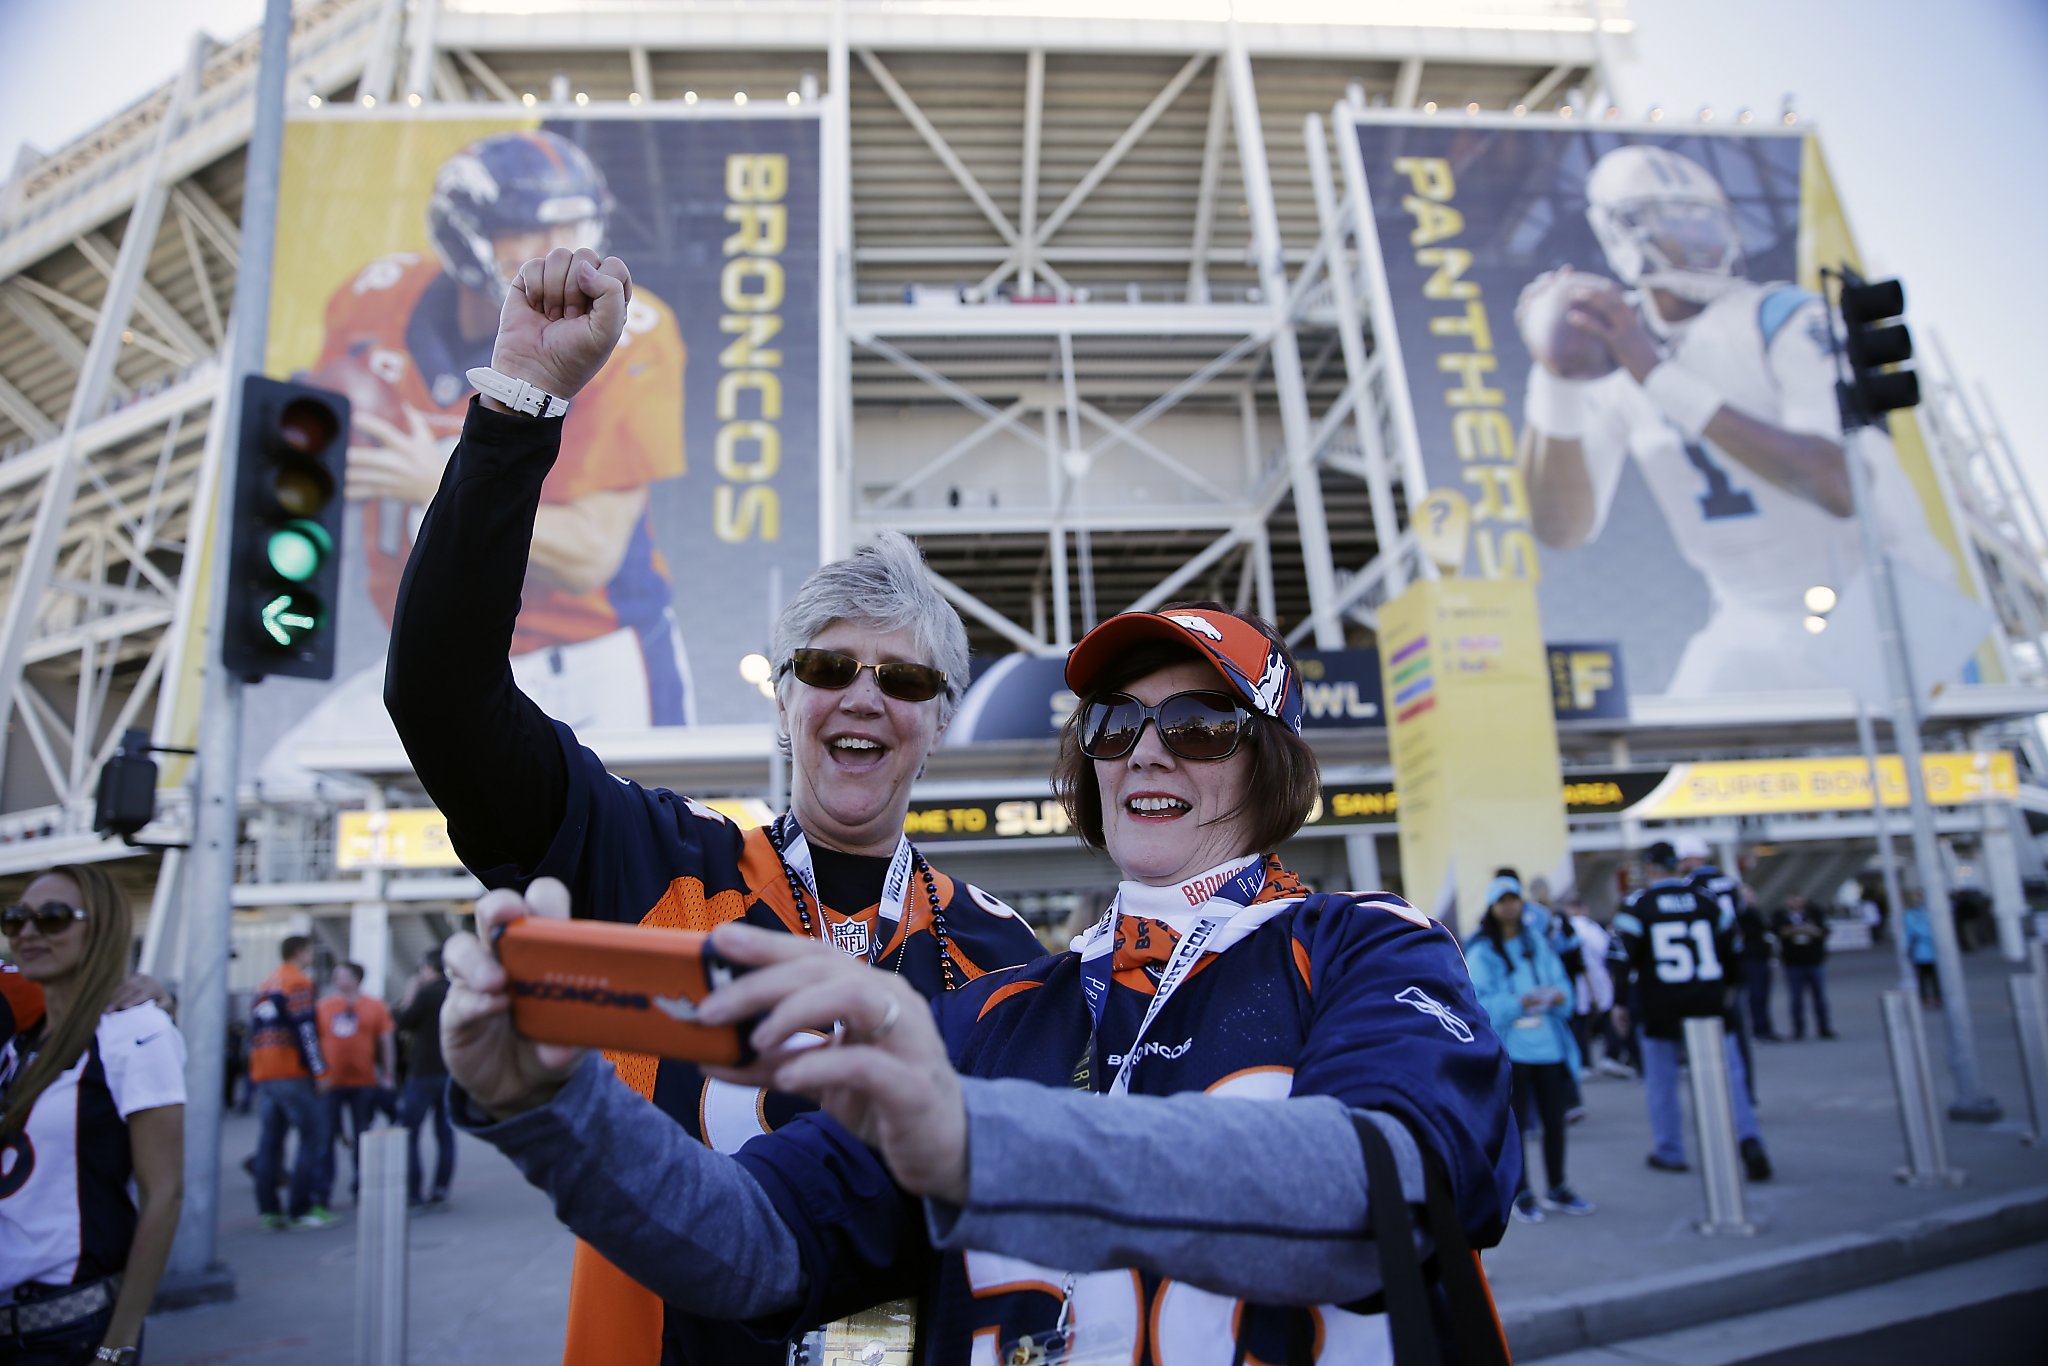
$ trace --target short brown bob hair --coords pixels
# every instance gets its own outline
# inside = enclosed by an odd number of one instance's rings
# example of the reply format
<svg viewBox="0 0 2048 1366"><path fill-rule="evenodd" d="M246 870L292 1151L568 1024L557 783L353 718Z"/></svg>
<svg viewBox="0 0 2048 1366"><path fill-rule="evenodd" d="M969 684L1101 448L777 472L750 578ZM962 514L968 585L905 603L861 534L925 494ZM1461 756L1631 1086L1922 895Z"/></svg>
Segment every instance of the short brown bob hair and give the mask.
<svg viewBox="0 0 2048 1366"><path fill-rule="evenodd" d="M1241 853L1272 851L1301 828L1321 796L1320 766L1310 745L1288 727L1248 708L1249 719L1239 747L1251 756L1243 803L1251 808L1250 847ZM1164 668L1192 660L1215 668L1192 647L1161 640L1136 644L1099 673L1092 688L1063 724L1051 787L1077 833L1089 848L1105 849L1101 794L1094 763L1080 749L1080 722L1086 705ZM1274 643L1298 678L1298 666L1279 631L1260 617L1235 611L1210 600L1171 603L1152 610L1162 613L1188 608L1227 613L1249 624ZM1219 691L1235 691L1219 673Z"/></svg>

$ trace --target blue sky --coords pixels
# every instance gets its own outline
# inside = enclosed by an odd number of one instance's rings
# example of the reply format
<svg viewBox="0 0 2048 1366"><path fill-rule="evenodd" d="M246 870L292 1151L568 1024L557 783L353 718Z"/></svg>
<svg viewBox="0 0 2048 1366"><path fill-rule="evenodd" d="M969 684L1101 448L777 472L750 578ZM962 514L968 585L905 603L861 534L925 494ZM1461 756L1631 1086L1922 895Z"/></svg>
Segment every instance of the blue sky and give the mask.
<svg viewBox="0 0 2048 1366"><path fill-rule="evenodd" d="M2048 216L2048 2L2025 0L1630 0L1640 31L1619 77L1631 114L1660 103L1672 120L1690 119L1703 104L1725 117L1744 105L1774 115L1785 94L1818 129L1869 266L1905 278L1915 328L1937 330L1969 385L1988 387L2039 498L2048 503L2048 411L2029 400L2046 384L2048 287L2040 227ZM84 130L176 72L195 29L233 38L261 21L262 0L0 0L0 49L26 55L0 84L0 155L27 141L48 148Z"/></svg>

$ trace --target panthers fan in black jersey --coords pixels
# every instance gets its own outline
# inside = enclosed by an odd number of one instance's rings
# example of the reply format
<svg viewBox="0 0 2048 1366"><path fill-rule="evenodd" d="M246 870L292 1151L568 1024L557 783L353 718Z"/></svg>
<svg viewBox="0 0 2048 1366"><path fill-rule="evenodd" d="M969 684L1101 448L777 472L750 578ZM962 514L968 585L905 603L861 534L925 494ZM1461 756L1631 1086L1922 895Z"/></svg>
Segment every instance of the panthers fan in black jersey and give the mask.
<svg viewBox="0 0 2048 1366"><path fill-rule="evenodd" d="M1640 1035L1653 1144L1647 1165L1665 1171L1687 1171L1677 1076L1685 1019L1727 1015L1731 966L1740 946L1733 911L1698 889L1678 871L1678 856L1669 842L1652 843L1644 856L1650 883L1629 896L1611 922L1610 956L1619 998L1623 985L1633 980L1642 1014ZM1746 1171L1752 1181L1768 1180L1772 1172L1748 1093L1746 1070L1731 1031L1725 1046L1735 1121ZM1616 1006L1617 1027L1627 1029L1627 1007Z"/></svg>

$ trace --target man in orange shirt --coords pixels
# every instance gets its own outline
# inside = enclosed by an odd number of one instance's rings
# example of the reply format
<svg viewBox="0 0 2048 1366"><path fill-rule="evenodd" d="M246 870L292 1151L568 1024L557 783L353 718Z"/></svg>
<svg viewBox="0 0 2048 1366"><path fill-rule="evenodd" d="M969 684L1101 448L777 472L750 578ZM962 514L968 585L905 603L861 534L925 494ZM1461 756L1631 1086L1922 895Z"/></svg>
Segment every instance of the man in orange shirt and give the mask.
<svg viewBox="0 0 2048 1366"><path fill-rule="evenodd" d="M331 993L319 1001L316 1012L321 1052L327 1067L323 1112L326 1137L314 1193L315 1207L330 1207L336 1171L335 1142L347 1143L352 1153L351 1199L360 1197L360 1138L371 1117L379 1090L395 1083L395 1036L392 1016L382 1000L361 994L363 967L353 962L343 962L334 969Z"/></svg>
<svg viewBox="0 0 2048 1366"><path fill-rule="evenodd" d="M323 1228L338 1220L313 1198L325 1137L321 1100L314 1083L328 1072L318 1037L313 983L307 973L314 960L314 945L310 937L293 935L281 942L281 966L258 987L252 1009L249 1073L260 1117L260 1137L254 1167L257 1201L265 1230L278 1231L292 1227ZM297 1148L291 1174L288 1202L281 1210L277 1190L287 1129L297 1132Z"/></svg>

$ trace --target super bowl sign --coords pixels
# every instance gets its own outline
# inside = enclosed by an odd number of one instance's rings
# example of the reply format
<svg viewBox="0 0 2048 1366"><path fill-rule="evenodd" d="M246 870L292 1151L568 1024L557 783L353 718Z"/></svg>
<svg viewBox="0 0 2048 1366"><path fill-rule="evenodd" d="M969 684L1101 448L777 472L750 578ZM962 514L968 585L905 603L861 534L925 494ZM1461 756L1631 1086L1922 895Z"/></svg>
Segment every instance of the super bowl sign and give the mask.
<svg viewBox="0 0 2048 1366"><path fill-rule="evenodd" d="M1638 693L1706 699L1732 692L1838 688L1803 632L1805 590L1855 581L1864 560L1837 415L1826 303L1816 292L1819 266L1854 262L1818 145L1791 130L1668 130L1551 120L1346 113L1383 276L1378 327L1397 344L1406 384L1391 391L1404 459L1429 485L1414 501L1417 539L1445 574L1534 580L1546 637L1618 641ZM1974 589L1940 482L1912 420L1902 417L1871 466L1872 514L1889 555L1957 600Z"/></svg>

